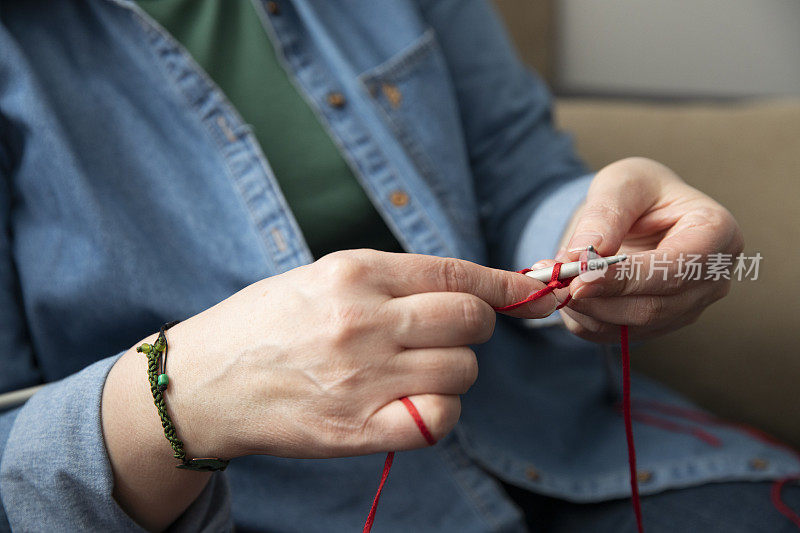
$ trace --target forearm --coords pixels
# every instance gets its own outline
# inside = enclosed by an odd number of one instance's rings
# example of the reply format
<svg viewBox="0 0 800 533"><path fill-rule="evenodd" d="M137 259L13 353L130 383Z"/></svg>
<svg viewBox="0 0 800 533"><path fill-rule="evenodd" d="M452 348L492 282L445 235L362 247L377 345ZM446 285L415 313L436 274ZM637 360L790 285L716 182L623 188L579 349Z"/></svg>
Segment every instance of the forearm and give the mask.
<svg viewBox="0 0 800 533"><path fill-rule="evenodd" d="M114 498L133 519L148 530L163 530L178 518L200 494L211 477L210 473L177 469L173 452L164 434L147 379L147 359L132 348L115 363L108 375L102 395L102 421L103 433L114 478ZM179 437L185 436L183 419L170 408L170 390L166 394L167 407ZM179 343L170 348L170 362L178 363L181 359ZM190 439L186 439L184 448L190 458L196 456ZM151 343L156 339L154 335L144 340Z"/></svg>

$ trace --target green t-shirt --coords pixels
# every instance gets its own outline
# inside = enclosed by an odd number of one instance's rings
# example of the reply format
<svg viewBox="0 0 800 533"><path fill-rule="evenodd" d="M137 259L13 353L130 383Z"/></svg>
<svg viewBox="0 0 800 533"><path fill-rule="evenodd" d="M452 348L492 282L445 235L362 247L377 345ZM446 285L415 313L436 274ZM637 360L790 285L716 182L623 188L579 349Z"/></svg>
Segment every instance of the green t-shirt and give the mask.
<svg viewBox="0 0 800 533"><path fill-rule="evenodd" d="M388 251L401 251L401 247L367 196L316 114L298 91L282 66L255 8L249 0L139 0L140 6L173 35L189 52L224 92L246 122L251 125L312 252L316 258L335 250L366 247Z"/></svg>

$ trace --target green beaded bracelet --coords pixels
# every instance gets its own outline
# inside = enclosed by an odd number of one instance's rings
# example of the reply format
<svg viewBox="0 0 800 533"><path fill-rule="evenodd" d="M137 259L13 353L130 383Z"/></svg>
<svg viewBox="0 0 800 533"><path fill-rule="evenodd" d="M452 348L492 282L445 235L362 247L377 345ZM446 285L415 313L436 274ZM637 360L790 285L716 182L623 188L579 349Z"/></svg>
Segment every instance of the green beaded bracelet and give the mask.
<svg viewBox="0 0 800 533"><path fill-rule="evenodd" d="M167 411L163 392L168 388L169 379L166 373L166 363L168 347L165 331L179 322L175 321L165 324L160 328L159 335L153 344L144 343L137 347L137 352L145 354L148 359L148 377L156 408L160 417L166 437L174 451L174 457L181 461L176 468L199 471L224 471L228 465L230 461L217 458L201 458L187 459L183 447L183 443L177 436L176 431Z"/></svg>

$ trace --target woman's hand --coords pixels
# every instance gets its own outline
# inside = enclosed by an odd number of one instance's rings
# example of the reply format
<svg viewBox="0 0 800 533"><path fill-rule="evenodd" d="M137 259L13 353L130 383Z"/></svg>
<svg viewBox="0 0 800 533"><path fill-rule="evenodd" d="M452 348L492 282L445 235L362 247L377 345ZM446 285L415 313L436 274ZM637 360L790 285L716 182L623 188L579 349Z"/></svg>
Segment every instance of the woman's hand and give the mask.
<svg viewBox="0 0 800 533"><path fill-rule="evenodd" d="M544 286L540 282L519 274L486 268L465 261L417 255L358 250L333 253L312 264L255 283L213 307L171 328L167 333L169 387L166 392L166 405L188 457L230 458L254 453L291 457L326 458L423 447L427 444L399 398L406 396L412 400L436 440L450 431L460 415L459 395L469 388L477 376L477 360L469 345L487 341L493 333L496 307L512 304ZM177 470L154 407L146 375L146 358L131 349L114 364L104 387L102 413L104 435L114 473L116 499L132 517L151 530L166 527L195 499L210 477L205 473ZM556 298L552 294L508 313L516 316L536 319L555 310Z"/></svg>
<svg viewBox="0 0 800 533"><path fill-rule="evenodd" d="M496 316L492 308L523 298L543 285L526 277L457 260L415 255L360 250L334 253L310 265L255 283L209 310L172 328L168 333L170 389L166 396L180 435L196 454L229 458L249 454L267 454L295 457L336 457L421 447L426 443L399 398L407 395L412 399L435 438L441 438L456 424L460 411L459 394L465 393L477 377L477 361L468 345L485 342L492 334ZM515 312L517 316L540 317L551 313L557 301L551 296Z"/></svg>
<svg viewBox="0 0 800 533"><path fill-rule="evenodd" d="M616 276L623 264L613 265L604 276L593 281L576 278L568 288L574 299L562 311L567 328L580 337L600 342L617 342L619 333L618 325L629 325L631 338L652 337L677 329L696 320L707 306L726 295L730 287L729 279L705 280L705 268L698 280L683 278L679 258L695 254L702 255L701 264L713 253L732 254L734 259L743 249L743 236L733 216L713 199L686 184L668 168L656 162L641 158L630 158L613 163L600 171L592 183L585 203L576 213L565 249L569 250L594 245L601 256L628 253L630 264L641 264L639 273L629 271L633 276ZM563 251L556 259L563 262L578 260L578 254Z"/></svg>

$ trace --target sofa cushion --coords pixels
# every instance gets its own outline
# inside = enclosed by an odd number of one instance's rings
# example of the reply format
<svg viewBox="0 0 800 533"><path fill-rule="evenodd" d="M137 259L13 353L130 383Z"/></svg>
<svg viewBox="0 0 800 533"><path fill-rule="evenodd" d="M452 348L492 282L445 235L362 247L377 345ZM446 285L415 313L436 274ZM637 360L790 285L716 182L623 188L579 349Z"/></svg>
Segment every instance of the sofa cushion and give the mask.
<svg viewBox="0 0 800 533"><path fill-rule="evenodd" d="M763 257L757 281L735 281L728 297L710 307L697 323L643 345L635 351L635 365L640 370L680 390L704 406L724 416L751 423L800 446L800 402L796 401L800 372L800 164L800 100L724 103L662 104L574 99L561 99L556 106L559 125L575 135L578 150L591 166L598 169L614 160L633 155L653 158L672 168L690 184L712 196L728 208L740 222L745 238L745 256L760 252Z"/></svg>

